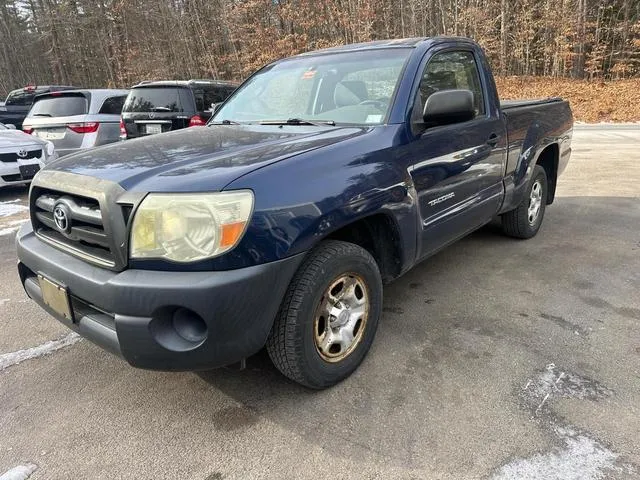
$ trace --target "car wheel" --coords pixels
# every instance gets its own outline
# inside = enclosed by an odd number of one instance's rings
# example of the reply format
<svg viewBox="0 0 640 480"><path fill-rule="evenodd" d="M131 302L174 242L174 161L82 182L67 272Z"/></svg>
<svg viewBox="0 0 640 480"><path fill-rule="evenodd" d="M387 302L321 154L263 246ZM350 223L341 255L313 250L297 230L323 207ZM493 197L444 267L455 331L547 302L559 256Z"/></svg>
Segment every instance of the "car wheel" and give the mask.
<svg viewBox="0 0 640 480"><path fill-rule="evenodd" d="M522 201L517 208L502 215L501 220L504 233L512 237L524 239L530 238L536 235L540 228L544 216L548 192L547 185L547 178L545 170L541 166L536 165L526 193Z"/></svg>
<svg viewBox="0 0 640 480"><path fill-rule="evenodd" d="M364 249L354 244L340 241L325 241L309 253L292 280L267 342L267 350L275 366L287 377L305 386L316 389L327 388L348 377L363 360L373 342L382 308L382 280L377 264L371 255Z"/></svg>

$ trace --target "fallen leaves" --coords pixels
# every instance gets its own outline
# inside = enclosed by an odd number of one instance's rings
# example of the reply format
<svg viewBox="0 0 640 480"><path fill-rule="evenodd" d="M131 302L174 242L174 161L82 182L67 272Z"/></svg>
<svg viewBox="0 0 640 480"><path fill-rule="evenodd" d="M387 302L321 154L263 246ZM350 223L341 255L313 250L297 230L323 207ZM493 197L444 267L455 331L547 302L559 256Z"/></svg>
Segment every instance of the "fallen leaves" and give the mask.
<svg viewBox="0 0 640 480"><path fill-rule="evenodd" d="M561 78L539 77L497 77L496 82L501 99L526 99L544 97L561 97L569 101L576 121L593 123L600 122L640 122L640 79L632 79L609 81L596 80L592 81Z"/></svg>

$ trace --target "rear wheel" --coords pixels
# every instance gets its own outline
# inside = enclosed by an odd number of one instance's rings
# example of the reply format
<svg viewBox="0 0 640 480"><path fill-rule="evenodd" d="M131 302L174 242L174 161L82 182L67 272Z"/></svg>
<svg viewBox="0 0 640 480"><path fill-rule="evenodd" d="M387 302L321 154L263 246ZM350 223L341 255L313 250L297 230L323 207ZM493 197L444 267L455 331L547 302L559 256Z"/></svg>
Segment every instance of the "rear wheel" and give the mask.
<svg viewBox="0 0 640 480"><path fill-rule="evenodd" d="M267 342L267 350L275 366L287 377L307 387L319 389L334 385L351 374L363 360L373 341L382 307L382 281L378 267L372 256L364 249L354 244L338 241L327 241L322 243L309 254L292 280Z"/></svg>
<svg viewBox="0 0 640 480"><path fill-rule="evenodd" d="M517 238L527 239L536 235L541 226L545 210L548 192L546 171L541 166L536 165L526 193L522 201L517 208L502 215L501 219L503 231L508 235Z"/></svg>

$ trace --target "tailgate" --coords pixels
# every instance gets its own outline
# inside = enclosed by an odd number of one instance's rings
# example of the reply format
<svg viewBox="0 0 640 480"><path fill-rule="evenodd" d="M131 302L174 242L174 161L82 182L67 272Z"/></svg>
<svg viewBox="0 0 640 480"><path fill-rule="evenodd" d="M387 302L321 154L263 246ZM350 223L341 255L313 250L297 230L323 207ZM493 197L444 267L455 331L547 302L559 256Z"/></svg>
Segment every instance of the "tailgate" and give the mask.
<svg viewBox="0 0 640 480"><path fill-rule="evenodd" d="M89 92L65 91L63 92L55 92L37 97L24 123L25 130L42 139L53 142L57 149L75 149L81 147L84 135L93 129L97 130L98 125L87 121L87 117L90 101L90 96Z"/></svg>
<svg viewBox="0 0 640 480"><path fill-rule="evenodd" d="M55 146L57 150L74 149L81 148L85 133L92 129L93 122L87 122L87 115L77 115L64 117L29 119L25 120L25 128L32 129L32 134L44 140L51 141Z"/></svg>
<svg viewBox="0 0 640 480"><path fill-rule="evenodd" d="M129 138L167 132L188 127L190 117L185 115L168 113L123 113L122 118Z"/></svg>
<svg viewBox="0 0 640 480"><path fill-rule="evenodd" d="M167 85L142 86L134 88L130 91L122 111L122 119L127 131L127 137L131 138L153 134L162 133L187 127L190 119L195 113L195 107L193 96L188 88L181 86Z"/></svg>

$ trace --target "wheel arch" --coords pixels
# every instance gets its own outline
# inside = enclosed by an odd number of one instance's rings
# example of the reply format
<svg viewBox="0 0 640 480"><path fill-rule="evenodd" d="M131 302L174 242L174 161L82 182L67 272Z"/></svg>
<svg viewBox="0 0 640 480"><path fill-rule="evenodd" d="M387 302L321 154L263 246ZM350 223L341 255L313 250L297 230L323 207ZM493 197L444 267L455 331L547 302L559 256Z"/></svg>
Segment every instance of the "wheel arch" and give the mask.
<svg viewBox="0 0 640 480"><path fill-rule="evenodd" d="M555 198L558 174L559 156L559 145L556 143L551 143L544 148L537 157L535 164L541 166L545 171L547 178L547 186L548 190L546 204L548 205L552 204Z"/></svg>
<svg viewBox="0 0 640 480"><path fill-rule="evenodd" d="M387 283L396 278L402 273L403 260L402 255L402 244L399 226L391 214L384 213L376 213L345 225L325 236L322 240L338 240L353 243L365 249L372 255L379 267L383 282Z"/></svg>

